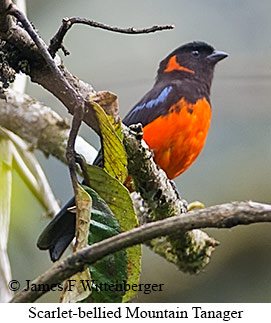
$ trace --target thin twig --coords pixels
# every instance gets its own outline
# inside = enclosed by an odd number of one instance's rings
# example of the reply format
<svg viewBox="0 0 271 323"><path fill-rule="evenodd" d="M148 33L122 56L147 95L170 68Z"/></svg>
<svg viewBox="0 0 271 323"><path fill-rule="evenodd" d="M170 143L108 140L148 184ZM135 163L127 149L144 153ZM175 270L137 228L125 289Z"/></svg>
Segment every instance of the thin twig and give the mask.
<svg viewBox="0 0 271 323"><path fill-rule="evenodd" d="M271 205L249 201L247 202L234 202L211 207L204 209L192 211L185 215L171 217L163 220L150 223L102 241L80 250L61 261L56 262L51 268L32 282L33 286L42 286L42 284L57 284L70 277L75 273L83 271L85 267L92 264L106 256L120 250L143 242L161 236L173 234L177 235L179 231L210 227L217 228L228 228L240 225L246 225L254 223L267 222L271 222ZM47 292L47 289L31 289L26 290L24 289L13 298L12 302L33 302Z"/></svg>
<svg viewBox="0 0 271 323"><path fill-rule="evenodd" d="M75 17L69 18L64 18L60 27L56 34L53 37L50 42L49 50L53 57L58 50L58 49L62 48L65 55L70 54L64 47L62 43L65 36L68 30L75 24L82 24L97 28L103 29L109 31L125 34L135 35L136 34L145 34L152 33L158 31L173 29L175 25L170 25L158 26L156 25L148 28L138 29L132 27L126 28L121 28L107 25L102 23L87 19L83 18Z"/></svg>
<svg viewBox="0 0 271 323"><path fill-rule="evenodd" d="M72 121L72 125L70 133L68 140L67 147L66 156L70 172L73 188L75 195L77 194L77 186L78 180L77 182L76 167L76 160L75 143L81 124L83 120L84 112L84 107L80 107L79 109L75 110Z"/></svg>

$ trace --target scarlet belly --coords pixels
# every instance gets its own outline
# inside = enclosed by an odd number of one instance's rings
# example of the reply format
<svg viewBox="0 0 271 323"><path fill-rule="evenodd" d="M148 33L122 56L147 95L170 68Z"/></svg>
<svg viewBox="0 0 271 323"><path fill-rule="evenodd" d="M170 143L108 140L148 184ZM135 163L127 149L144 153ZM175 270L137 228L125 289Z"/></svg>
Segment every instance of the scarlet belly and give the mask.
<svg viewBox="0 0 271 323"><path fill-rule="evenodd" d="M143 138L154 153L154 157L157 164L166 172L168 177L171 179L175 178L189 168L201 151L205 143L210 125L211 115L211 108L209 102L204 98L198 100L195 104L190 104L183 98L171 107L167 115L159 117L143 128L144 135Z"/></svg>

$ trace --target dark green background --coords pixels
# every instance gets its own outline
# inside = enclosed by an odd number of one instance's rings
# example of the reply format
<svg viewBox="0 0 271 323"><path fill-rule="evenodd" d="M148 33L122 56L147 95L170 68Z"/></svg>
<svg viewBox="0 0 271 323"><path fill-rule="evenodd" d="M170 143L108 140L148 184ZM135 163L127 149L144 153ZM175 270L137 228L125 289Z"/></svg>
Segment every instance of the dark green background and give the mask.
<svg viewBox="0 0 271 323"><path fill-rule="evenodd" d="M98 90L110 90L118 94L122 117L152 85L159 61L180 44L192 40L205 40L220 50L227 51L231 56L217 66L212 92L213 115L211 127L205 148L193 166L176 181L182 196L189 201L200 200L207 206L235 200L254 200L268 203L271 199L271 143L271 39L270 1L228 0L215 1L211 0L140 0L136 1L118 0L113 1L27 0L29 16L47 43L57 29L63 17L79 16L122 27L145 27L157 24L175 24L175 30L146 35L131 36L112 33L83 26L74 26L65 39L65 44L72 54L63 60L72 73L89 82ZM137 302L271 302L271 224L258 224L229 230L207 230L222 243L213 256L211 262L201 274L192 276L177 271L175 267L144 248L142 283L165 283L165 291L148 295L138 294ZM9 248L13 277L19 280L23 287L25 279L33 279L50 266L47 253L39 251L35 246L38 234L48 221L42 217L43 210L15 174ZM47 160L39 151L37 155L43 166L57 198L64 202L71 195L70 181L67 168L53 158ZM40 87L29 83L26 92L53 107L64 117L69 117L64 107ZM98 148L98 139L91 130L84 126L80 134ZM57 301L58 295L53 292L41 298L40 302Z"/></svg>

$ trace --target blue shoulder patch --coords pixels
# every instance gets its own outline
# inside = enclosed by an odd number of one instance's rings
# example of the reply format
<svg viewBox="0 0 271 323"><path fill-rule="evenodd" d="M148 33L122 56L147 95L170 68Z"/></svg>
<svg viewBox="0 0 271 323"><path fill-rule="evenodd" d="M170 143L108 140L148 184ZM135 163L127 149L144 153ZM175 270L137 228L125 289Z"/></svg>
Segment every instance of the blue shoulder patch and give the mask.
<svg viewBox="0 0 271 323"><path fill-rule="evenodd" d="M133 113L146 107L147 108L151 108L159 104L160 103L164 102L173 88L173 86L167 86L169 87L165 87L159 95L158 97L149 101L137 106L133 109Z"/></svg>

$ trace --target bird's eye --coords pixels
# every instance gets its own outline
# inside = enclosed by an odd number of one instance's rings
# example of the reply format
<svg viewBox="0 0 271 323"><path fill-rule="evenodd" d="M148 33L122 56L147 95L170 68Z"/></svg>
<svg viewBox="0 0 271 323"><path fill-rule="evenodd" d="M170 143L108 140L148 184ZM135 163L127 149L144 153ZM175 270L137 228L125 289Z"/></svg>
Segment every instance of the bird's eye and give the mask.
<svg viewBox="0 0 271 323"><path fill-rule="evenodd" d="M200 53L199 52L198 50L194 50L193 52L192 50L192 54L194 57L198 57Z"/></svg>

